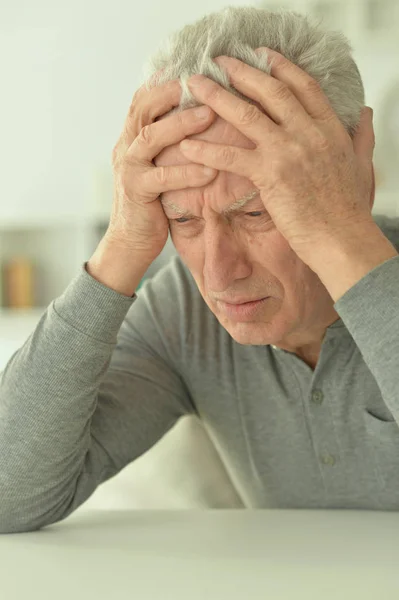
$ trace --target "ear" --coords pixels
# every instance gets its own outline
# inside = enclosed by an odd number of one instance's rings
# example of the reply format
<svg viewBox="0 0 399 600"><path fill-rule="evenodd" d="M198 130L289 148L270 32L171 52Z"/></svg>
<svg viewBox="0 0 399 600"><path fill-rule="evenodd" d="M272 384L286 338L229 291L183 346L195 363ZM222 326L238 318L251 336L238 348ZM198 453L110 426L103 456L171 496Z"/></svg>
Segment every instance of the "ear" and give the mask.
<svg viewBox="0 0 399 600"><path fill-rule="evenodd" d="M360 160L372 160L375 146L375 136L373 126L373 110L369 107L365 106L362 110L359 122L356 128L353 139L353 145L355 153Z"/></svg>
<svg viewBox="0 0 399 600"><path fill-rule="evenodd" d="M375 198L375 175L373 163L373 158L375 143L375 137L373 125L373 110L369 107L365 106L362 110L359 122L356 129L353 139L353 145L355 153L363 166L365 170L363 171L364 177L364 182L367 183L367 190L369 190L370 176L370 168L371 170L371 188L369 200L370 211L372 210Z"/></svg>
<svg viewBox="0 0 399 600"><path fill-rule="evenodd" d="M372 186L370 198L370 212L372 209L374 204L375 198L375 172L373 163L371 163L372 175Z"/></svg>

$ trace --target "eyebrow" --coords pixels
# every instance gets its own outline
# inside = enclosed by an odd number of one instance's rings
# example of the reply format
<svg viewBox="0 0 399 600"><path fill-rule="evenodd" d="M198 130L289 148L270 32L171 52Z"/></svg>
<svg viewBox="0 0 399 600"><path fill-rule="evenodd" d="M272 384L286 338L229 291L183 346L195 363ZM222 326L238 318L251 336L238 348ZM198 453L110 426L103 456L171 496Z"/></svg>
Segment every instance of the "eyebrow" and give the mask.
<svg viewBox="0 0 399 600"><path fill-rule="evenodd" d="M222 210L222 214L226 216L235 213L239 211L247 204L259 195L259 190L255 189L243 197L239 199L234 201L231 205ZM161 199L162 205L172 210L181 217L191 218L196 217L192 213L178 206L171 202L162 202L162 197Z"/></svg>

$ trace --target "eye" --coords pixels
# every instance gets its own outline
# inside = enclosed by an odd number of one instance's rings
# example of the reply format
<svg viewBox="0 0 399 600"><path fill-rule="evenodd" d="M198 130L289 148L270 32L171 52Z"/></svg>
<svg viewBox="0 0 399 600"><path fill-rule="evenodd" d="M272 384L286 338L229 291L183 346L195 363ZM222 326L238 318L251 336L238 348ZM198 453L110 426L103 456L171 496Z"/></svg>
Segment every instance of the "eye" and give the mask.
<svg viewBox="0 0 399 600"><path fill-rule="evenodd" d="M249 216L251 217L255 217L262 216L264 213L264 211L252 211L254 212L249 212L245 214Z"/></svg>
<svg viewBox="0 0 399 600"><path fill-rule="evenodd" d="M185 223L190 221L192 219L185 217L179 217L181 218L171 219L170 220L170 221L178 223Z"/></svg>

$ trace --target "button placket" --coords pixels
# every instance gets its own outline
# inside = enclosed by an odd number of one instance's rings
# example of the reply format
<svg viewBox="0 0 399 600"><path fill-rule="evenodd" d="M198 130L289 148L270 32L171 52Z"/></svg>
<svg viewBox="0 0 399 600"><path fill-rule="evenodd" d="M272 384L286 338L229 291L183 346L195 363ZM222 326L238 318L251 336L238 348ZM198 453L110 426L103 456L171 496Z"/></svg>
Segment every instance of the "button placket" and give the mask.
<svg viewBox="0 0 399 600"><path fill-rule="evenodd" d="M337 461L337 457L329 452L327 448L335 448L335 440L330 436L330 432L326 434L322 437L320 433L322 427L318 427L317 423L324 424L325 418L324 412L320 413L318 409L315 408L312 412L313 413L312 417L315 422L315 442L317 439L317 444L319 447L319 459L323 465L333 467ZM323 389L315 387L310 393L310 400L312 404L321 407L325 399Z"/></svg>
<svg viewBox="0 0 399 600"><path fill-rule="evenodd" d="M335 466L333 465L337 462L336 461L335 457L329 454L325 454L321 456L321 460L324 465Z"/></svg>
<svg viewBox="0 0 399 600"><path fill-rule="evenodd" d="M321 405L324 399L324 395L322 390L320 389L314 389L311 395L311 401L316 404Z"/></svg>

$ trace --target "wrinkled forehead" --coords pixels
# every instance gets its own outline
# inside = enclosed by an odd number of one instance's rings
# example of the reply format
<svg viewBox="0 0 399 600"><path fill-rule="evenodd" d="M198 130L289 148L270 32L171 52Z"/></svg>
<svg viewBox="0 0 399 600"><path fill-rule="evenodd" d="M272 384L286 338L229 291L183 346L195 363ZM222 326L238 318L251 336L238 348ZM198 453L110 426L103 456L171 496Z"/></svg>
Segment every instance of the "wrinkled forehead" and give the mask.
<svg viewBox="0 0 399 600"><path fill-rule="evenodd" d="M241 132L230 123L218 116L217 116L212 124L204 131L200 133L186 136L189 139L196 139L219 144L235 146L250 149L255 148L255 144L251 141ZM179 142L166 147L154 160L155 166L168 166L173 165L186 164L190 162L179 149ZM159 119L171 118L168 114Z"/></svg>

